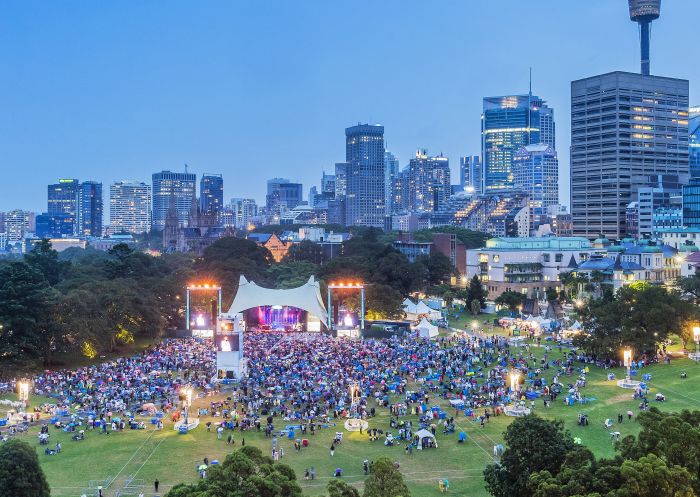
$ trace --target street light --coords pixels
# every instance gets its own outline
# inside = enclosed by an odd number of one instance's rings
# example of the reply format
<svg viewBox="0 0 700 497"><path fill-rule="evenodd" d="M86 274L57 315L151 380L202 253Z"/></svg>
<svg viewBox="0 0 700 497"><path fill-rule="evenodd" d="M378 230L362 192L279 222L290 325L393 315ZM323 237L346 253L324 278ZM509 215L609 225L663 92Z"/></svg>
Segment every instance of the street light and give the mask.
<svg viewBox="0 0 700 497"><path fill-rule="evenodd" d="M626 379L629 380L631 379L631 372L630 374L631 365L632 353L630 349L625 349L623 352L623 358L624 364L627 369Z"/></svg>
<svg viewBox="0 0 700 497"><path fill-rule="evenodd" d="M29 395L29 382L25 381L22 381L18 382L18 392L19 400L25 403L25 406L28 405Z"/></svg>
<svg viewBox="0 0 700 497"><path fill-rule="evenodd" d="M473 320L471 324L473 330L475 331L477 330L479 326L479 322L477 320Z"/></svg>
<svg viewBox="0 0 700 497"><path fill-rule="evenodd" d="M691 358L695 360L696 361L700 360L700 326L694 326L693 329L693 333L694 341L696 345L696 349L694 354L690 354Z"/></svg>
<svg viewBox="0 0 700 497"><path fill-rule="evenodd" d="M511 392L516 392L519 385L519 374L514 372L511 372L510 377L511 388Z"/></svg>

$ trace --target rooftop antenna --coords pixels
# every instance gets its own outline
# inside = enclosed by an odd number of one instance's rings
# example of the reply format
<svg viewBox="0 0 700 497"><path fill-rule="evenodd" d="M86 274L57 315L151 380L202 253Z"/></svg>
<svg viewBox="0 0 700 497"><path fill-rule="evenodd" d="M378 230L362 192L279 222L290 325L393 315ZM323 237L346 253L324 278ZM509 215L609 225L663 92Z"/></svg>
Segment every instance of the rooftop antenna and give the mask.
<svg viewBox="0 0 700 497"><path fill-rule="evenodd" d="M186 162L184 166L185 168L185 173L189 172L188 171L188 165Z"/></svg>

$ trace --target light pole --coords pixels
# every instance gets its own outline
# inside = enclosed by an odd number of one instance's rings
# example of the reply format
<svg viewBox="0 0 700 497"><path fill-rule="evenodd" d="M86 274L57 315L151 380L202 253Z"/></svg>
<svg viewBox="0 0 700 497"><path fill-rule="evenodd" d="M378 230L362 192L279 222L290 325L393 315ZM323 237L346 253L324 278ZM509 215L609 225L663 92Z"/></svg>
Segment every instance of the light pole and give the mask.
<svg viewBox="0 0 700 497"><path fill-rule="evenodd" d="M518 388L519 384L519 374L514 372L511 372L510 377L510 383L511 393L517 393ZM517 395L516 398L517 400Z"/></svg>
<svg viewBox="0 0 700 497"><path fill-rule="evenodd" d="M696 345L695 352L689 354L689 358L690 358L696 361L700 361L700 326L693 326L693 334L695 345Z"/></svg>
<svg viewBox="0 0 700 497"><path fill-rule="evenodd" d="M29 396L29 382L25 381L19 381L18 384L18 393L19 401L24 403L25 407L28 406Z"/></svg>
<svg viewBox="0 0 700 497"><path fill-rule="evenodd" d="M625 349L623 352L623 356L624 364L627 369L626 375L626 379L628 382L631 378L631 362L632 354L630 349Z"/></svg>

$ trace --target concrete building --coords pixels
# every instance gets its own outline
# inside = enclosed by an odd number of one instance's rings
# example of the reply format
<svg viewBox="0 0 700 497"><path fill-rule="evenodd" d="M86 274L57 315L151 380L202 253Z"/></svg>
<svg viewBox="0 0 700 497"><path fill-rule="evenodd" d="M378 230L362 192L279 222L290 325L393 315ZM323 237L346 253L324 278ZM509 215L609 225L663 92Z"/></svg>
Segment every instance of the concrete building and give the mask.
<svg viewBox="0 0 700 497"><path fill-rule="evenodd" d="M513 183L515 189L525 193L528 197L531 230L536 230L546 215L550 206L557 205L559 201L558 190L558 161L556 152L553 147L543 143L525 145L517 151L513 160Z"/></svg>
<svg viewBox="0 0 700 497"><path fill-rule="evenodd" d="M115 182L110 185L109 199L110 205L109 225L106 232L110 235L120 233L140 234L151 230L151 207L152 203L151 186L143 182L125 180Z"/></svg>
<svg viewBox="0 0 700 497"><path fill-rule="evenodd" d="M559 275L570 271L589 258L594 250L589 240L581 237L522 237L512 238L500 237L487 240L485 247L466 250L466 276L469 280L475 275L479 276L488 292L489 299L494 299L506 291L520 292L530 298L543 298L548 288L561 289Z"/></svg>
<svg viewBox="0 0 700 497"><path fill-rule="evenodd" d="M626 208L633 201L638 179L655 175L674 175L684 182L688 176L688 96L689 86L687 80L637 74L617 71L571 82L571 201L574 235L593 239L602 233L611 238L620 239L626 234Z"/></svg>

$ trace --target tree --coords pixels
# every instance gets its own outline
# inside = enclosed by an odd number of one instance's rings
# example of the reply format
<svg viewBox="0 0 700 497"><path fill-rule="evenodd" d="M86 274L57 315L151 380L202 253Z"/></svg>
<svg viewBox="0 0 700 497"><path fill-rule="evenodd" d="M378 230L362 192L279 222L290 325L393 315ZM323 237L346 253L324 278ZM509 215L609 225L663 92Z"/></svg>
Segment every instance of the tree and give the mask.
<svg viewBox="0 0 700 497"><path fill-rule="evenodd" d="M50 489L34 448L22 441L14 439L0 445L0 497L50 497Z"/></svg>
<svg viewBox="0 0 700 497"><path fill-rule="evenodd" d="M623 483L616 495L622 497L659 497L663 496L674 497L695 497L695 493L691 484L691 476L687 469L679 466L671 466L652 452L636 460L626 460L622 465L620 471Z"/></svg>
<svg viewBox="0 0 700 497"><path fill-rule="evenodd" d="M466 300L468 302L475 300L479 301L480 305L480 309L484 307L487 295L488 292L484 289L481 279L475 274L471 279L469 283Z"/></svg>
<svg viewBox="0 0 700 497"><path fill-rule="evenodd" d="M284 258L284 262L306 262L318 265L325 263L323 249L320 245L309 240L303 240L299 243L296 243L291 246Z"/></svg>
<svg viewBox="0 0 700 497"><path fill-rule="evenodd" d="M431 286L450 282L451 276L457 273L449 258L440 252L436 252L429 255L422 255L416 258L416 264L423 264L427 272L427 284Z"/></svg>
<svg viewBox="0 0 700 497"><path fill-rule="evenodd" d="M695 275L680 278L677 285L683 294L687 295L697 304L700 300L700 275L696 274Z"/></svg>
<svg viewBox="0 0 700 497"><path fill-rule="evenodd" d="M328 497L360 497L360 494L358 490L341 480L333 479L335 480L330 480L327 486Z"/></svg>
<svg viewBox="0 0 700 497"><path fill-rule="evenodd" d="M50 285L56 285L60 280L63 273L69 264L68 262L59 261L58 255L57 251L52 248L50 241L46 239L42 239L34 244L33 248L29 252L24 255L24 261L30 266L40 271L44 276Z"/></svg>
<svg viewBox="0 0 700 497"><path fill-rule="evenodd" d="M274 463L271 458L262 455L260 450L251 446L247 446L228 455L222 464L211 468L207 478L195 484L179 484L172 488L165 496L170 497L247 497L251 496L270 497L302 497L302 491L297 481L293 470L286 465Z"/></svg>
<svg viewBox="0 0 700 497"><path fill-rule="evenodd" d="M504 434L506 448L499 463L488 465L484 472L484 476L487 490L495 497L529 497L532 493L529 483L530 475L536 472L547 471L552 475L556 476L567 453L574 448L574 441L568 432L564 430L563 422L546 420L534 415L518 418L509 425Z"/></svg>
<svg viewBox="0 0 700 497"><path fill-rule="evenodd" d="M14 262L0 267L0 358L0 373L8 373L19 367L31 367L31 362L41 358L45 349L47 327L51 325L49 319L55 300L55 293L49 286L41 271L23 262Z"/></svg>
<svg viewBox="0 0 700 497"><path fill-rule="evenodd" d="M481 311L482 307L481 303L478 299L474 299L469 303L471 312L472 312L474 316L477 316Z"/></svg>
<svg viewBox="0 0 700 497"><path fill-rule="evenodd" d="M690 322L697 320L697 310L686 301L682 300L679 294L662 287L640 282L620 288L612 299L598 299L589 303L588 308L581 311L584 326L588 332L577 337L576 343L592 353L605 358L618 357L622 347L632 347L637 354L655 354L657 343L665 339L671 334L682 334Z"/></svg>
<svg viewBox="0 0 700 497"><path fill-rule="evenodd" d="M496 298L495 301L496 304L502 306L506 306L509 310L514 311L518 309L522 304L524 300L524 295L518 292L510 291L506 291Z"/></svg>
<svg viewBox="0 0 700 497"><path fill-rule="evenodd" d="M549 301L553 301L557 300L558 294L555 288L549 286L546 290L546 299Z"/></svg>
<svg viewBox="0 0 700 497"><path fill-rule="evenodd" d="M364 488L363 497L410 497L410 493L403 479L402 475L391 460L387 458L380 458L374 462L371 475L366 479Z"/></svg>
<svg viewBox="0 0 700 497"><path fill-rule="evenodd" d="M693 483L696 493L700 494L700 411L691 412L686 410L679 413L663 413L656 408L639 414L637 420L642 427L641 431L637 437L628 436L620 442L619 449L623 457L627 459L639 459L647 454L654 454L664 459L668 464L686 468L694 478Z"/></svg>
<svg viewBox="0 0 700 497"><path fill-rule="evenodd" d="M318 265L307 261L298 261L296 262L284 262L273 265L267 270L270 280L275 282L276 288L295 288L304 284L309 280L310 276L317 274L319 267Z"/></svg>

